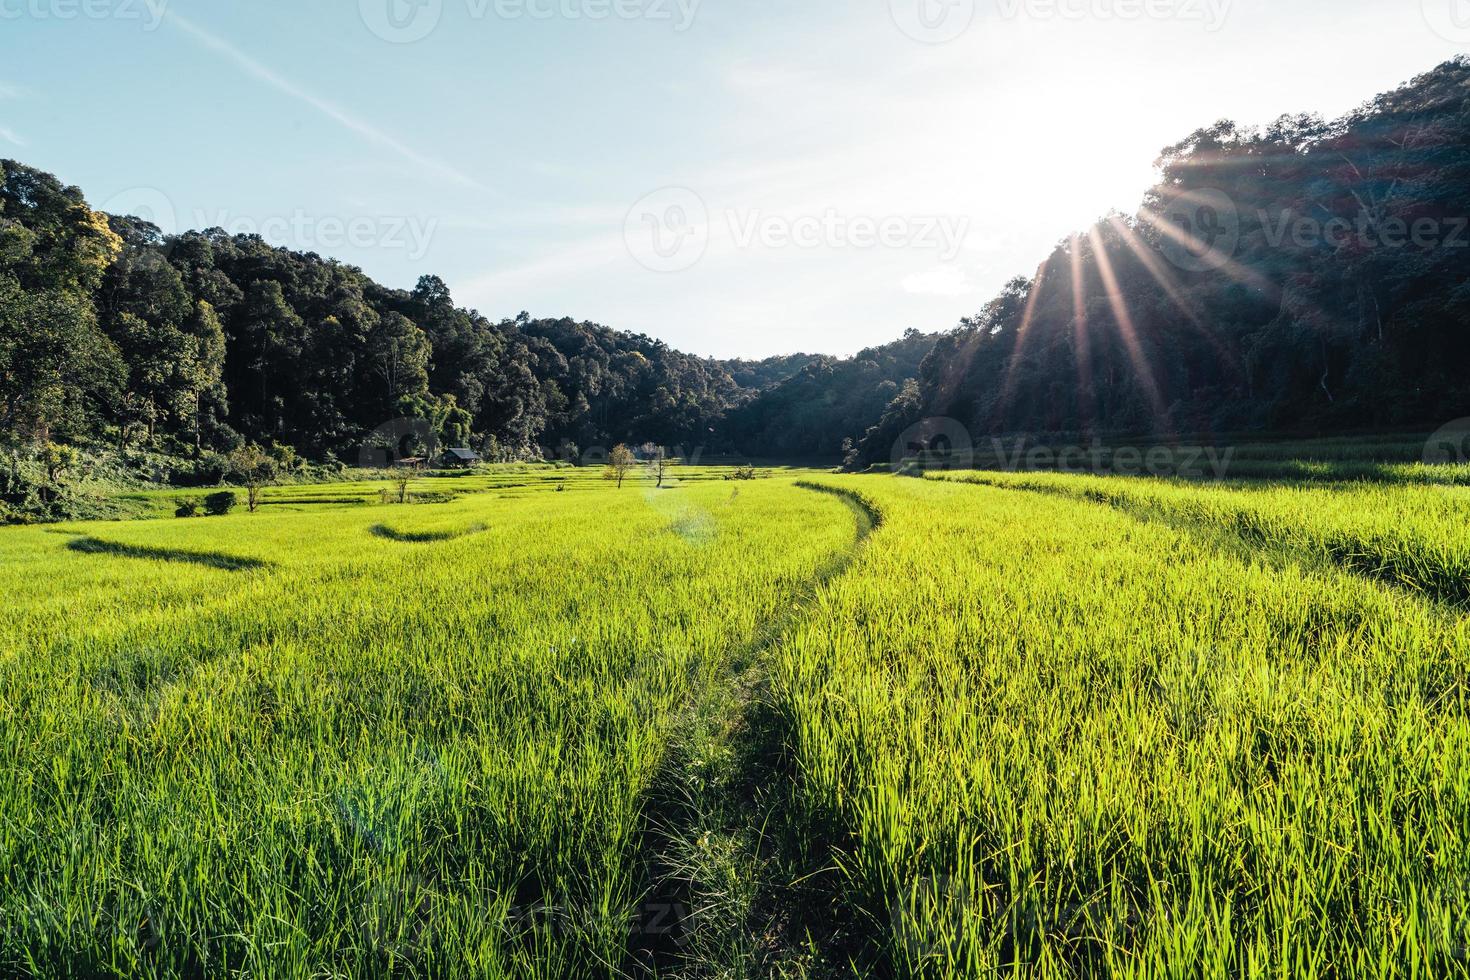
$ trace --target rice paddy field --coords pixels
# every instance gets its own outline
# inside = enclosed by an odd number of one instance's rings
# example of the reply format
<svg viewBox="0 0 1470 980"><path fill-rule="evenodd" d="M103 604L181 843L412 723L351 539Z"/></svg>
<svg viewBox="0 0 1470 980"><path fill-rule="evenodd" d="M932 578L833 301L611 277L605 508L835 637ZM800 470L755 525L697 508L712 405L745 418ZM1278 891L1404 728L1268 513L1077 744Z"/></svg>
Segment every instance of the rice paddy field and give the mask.
<svg viewBox="0 0 1470 980"><path fill-rule="evenodd" d="M1470 975L1470 489L1443 475L1238 483L968 471L913 478L776 469L743 483L719 467L681 468L663 490L639 474L619 491L593 470L521 466L418 481L419 505L383 503L383 483L273 488L257 514L0 529L0 976L29 977L849 977L1426 978Z"/></svg>

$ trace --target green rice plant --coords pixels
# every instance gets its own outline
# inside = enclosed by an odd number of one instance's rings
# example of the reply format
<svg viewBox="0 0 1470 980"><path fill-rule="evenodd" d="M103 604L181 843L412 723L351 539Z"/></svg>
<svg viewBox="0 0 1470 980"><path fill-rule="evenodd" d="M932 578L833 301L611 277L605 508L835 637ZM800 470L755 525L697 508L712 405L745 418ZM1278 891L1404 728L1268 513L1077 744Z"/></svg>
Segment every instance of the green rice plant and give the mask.
<svg viewBox="0 0 1470 980"><path fill-rule="evenodd" d="M864 971L908 977L1392 977L1465 975L1470 934L1470 719L1470 638L1465 621L1445 608L1326 565L1257 560L1195 526L1175 526L1076 499L954 483L862 477L833 482L883 513L883 524L845 575L831 584L779 646L774 691L792 733L800 814L817 861L839 869L838 900L866 915L871 940L851 950Z"/></svg>

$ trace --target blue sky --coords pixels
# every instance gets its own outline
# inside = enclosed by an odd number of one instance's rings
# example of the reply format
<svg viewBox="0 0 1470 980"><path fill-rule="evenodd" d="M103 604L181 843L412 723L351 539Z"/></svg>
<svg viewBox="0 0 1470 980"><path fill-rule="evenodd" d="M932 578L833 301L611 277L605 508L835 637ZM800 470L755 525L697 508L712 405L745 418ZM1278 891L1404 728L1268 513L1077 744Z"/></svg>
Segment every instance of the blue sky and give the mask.
<svg viewBox="0 0 1470 980"><path fill-rule="evenodd" d="M83 187L94 206L146 212L173 228L219 225L351 261L385 284L407 287L428 272L445 278L459 302L491 315L574 316L651 334L699 355L750 356L801 351L847 354L914 328L940 330L979 308L1008 277L1031 273L1054 242L1112 208L1135 210L1159 148L1222 116L1261 123L1290 110L1336 114L1470 47L1470 0L335 0L313 4L295 0L0 0L0 151Z"/></svg>

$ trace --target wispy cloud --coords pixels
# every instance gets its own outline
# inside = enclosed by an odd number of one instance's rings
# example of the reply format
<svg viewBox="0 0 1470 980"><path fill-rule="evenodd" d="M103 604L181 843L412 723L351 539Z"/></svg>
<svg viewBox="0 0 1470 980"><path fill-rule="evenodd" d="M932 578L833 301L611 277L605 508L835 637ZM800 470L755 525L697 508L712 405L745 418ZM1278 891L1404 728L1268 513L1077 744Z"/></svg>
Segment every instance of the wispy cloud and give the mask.
<svg viewBox="0 0 1470 980"><path fill-rule="evenodd" d="M186 34L206 48L223 56L251 76L309 106L347 129L372 142L387 148L414 164L462 185L486 191L490 189L469 176L449 165L426 155L381 129L351 115L344 110L278 74L273 70L171 9L166 16L167 22Z"/></svg>
<svg viewBox="0 0 1470 980"><path fill-rule="evenodd" d="M619 234L586 238L573 246L553 250L549 253L517 265L495 270L470 279L459 287L469 300L483 302L494 300L531 286L559 282L622 262L632 262L625 239Z"/></svg>
<svg viewBox="0 0 1470 980"><path fill-rule="evenodd" d="M7 142L22 148L28 146L28 142L17 134L15 131L4 126L0 126L0 140Z"/></svg>
<svg viewBox="0 0 1470 980"><path fill-rule="evenodd" d="M19 100L22 96L22 89L18 86L0 81L0 100Z"/></svg>

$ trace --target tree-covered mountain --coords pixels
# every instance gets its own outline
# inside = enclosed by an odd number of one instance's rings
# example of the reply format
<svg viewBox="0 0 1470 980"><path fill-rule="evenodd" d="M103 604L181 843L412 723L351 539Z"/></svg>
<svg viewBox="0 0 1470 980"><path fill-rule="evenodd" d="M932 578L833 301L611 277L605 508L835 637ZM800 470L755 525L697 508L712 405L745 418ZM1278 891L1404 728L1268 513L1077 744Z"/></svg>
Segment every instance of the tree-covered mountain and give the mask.
<svg viewBox="0 0 1470 980"><path fill-rule="evenodd" d="M767 456L792 451L838 455L843 435L824 440L822 432L860 433L887 401L883 380L896 369L912 373L921 359L914 336L848 361L820 358L821 373L803 372L810 355L792 355L759 362L722 362L681 353L652 338L570 319L493 321L455 304L445 283L427 275L410 291L385 288L352 266L215 229L168 236L135 217L102 214L89 208L80 190L12 160L0 162L0 441L104 444L188 455L227 448L248 440L288 447L310 459L353 458L374 429L398 417L428 419L444 440L472 443L498 459L575 456L578 450L648 440L693 451L735 451ZM808 394L823 376L859 387L799 402L788 389L797 384ZM760 403L769 390L772 403L727 425L728 413ZM808 434L796 443L782 418Z"/></svg>
<svg viewBox="0 0 1470 980"><path fill-rule="evenodd" d="M1220 121L1162 152L1158 183L1134 216L1114 215L1061 242L1031 278L1018 278L974 316L938 338L916 332L848 359L800 355L724 362L683 354L652 338L571 319L494 321L455 304L445 283L429 275L410 291L383 287L352 266L214 229L166 237L146 221L93 211L80 190L14 161L0 161L0 442L13 447L51 443L115 446L196 459L250 440L287 448L311 459L352 459L375 428L396 417L426 418L446 441L469 443L495 459L532 458L634 440L754 456L836 456L854 439L853 465L887 460L897 435L924 417L953 417L976 433L1144 433L1163 438L1258 429L1319 430L1426 425L1470 415L1470 331L1470 60L1454 60L1338 120L1289 115L1259 130Z"/></svg>
<svg viewBox="0 0 1470 980"><path fill-rule="evenodd" d="M1113 215L1059 245L1031 279L1015 279L980 312L940 339L920 369L918 382L895 398L852 459L858 465L887 460L898 434L923 417L953 417L977 433L1144 433L1165 438L1256 429L1318 430L1440 424L1470 413L1470 118L1470 61L1458 58L1337 120L1288 115L1259 130L1221 121L1162 151L1158 181L1136 216Z"/></svg>

